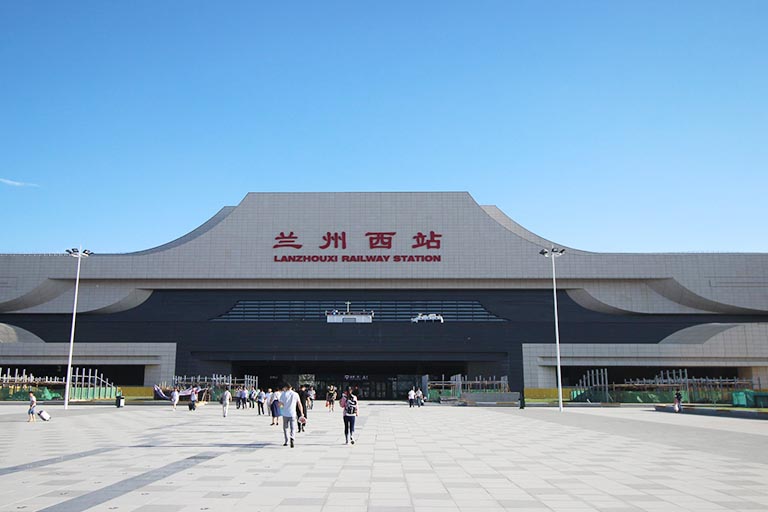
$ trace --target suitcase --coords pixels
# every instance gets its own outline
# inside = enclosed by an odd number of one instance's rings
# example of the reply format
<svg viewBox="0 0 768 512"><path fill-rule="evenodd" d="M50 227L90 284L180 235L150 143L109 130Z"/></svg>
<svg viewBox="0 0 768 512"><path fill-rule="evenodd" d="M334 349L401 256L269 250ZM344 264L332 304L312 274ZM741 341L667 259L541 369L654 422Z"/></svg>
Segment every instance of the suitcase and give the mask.
<svg viewBox="0 0 768 512"><path fill-rule="evenodd" d="M38 416L44 421L48 422L51 418L50 414L48 413L44 410L40 410L38 413Z"/></svg>

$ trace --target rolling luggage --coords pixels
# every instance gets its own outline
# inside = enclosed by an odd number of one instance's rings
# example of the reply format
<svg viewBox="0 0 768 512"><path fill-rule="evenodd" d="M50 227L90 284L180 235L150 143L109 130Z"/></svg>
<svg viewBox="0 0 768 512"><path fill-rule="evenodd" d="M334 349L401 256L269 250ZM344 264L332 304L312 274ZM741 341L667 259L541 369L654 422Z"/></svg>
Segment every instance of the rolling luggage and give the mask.
<svg viewBox="0 0 768 512"><path fill-rule="evenodd" d="M37 414L43 421L49 421L51 418L50 414L48 413L44 410L40 410Z"/></svg>

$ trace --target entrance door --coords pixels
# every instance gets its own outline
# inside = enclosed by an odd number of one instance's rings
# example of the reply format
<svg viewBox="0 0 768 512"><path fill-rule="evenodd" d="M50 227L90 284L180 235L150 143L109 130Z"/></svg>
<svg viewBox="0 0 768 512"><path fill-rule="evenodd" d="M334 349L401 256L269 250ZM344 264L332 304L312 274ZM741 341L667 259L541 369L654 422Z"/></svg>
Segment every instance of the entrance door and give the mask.
<svg viewBox="0 0 768 512"><path fill-rule="evenodd" d="M265 388L277 388L288 382L296 387L300 384L313 382L318 397L324 398L327 388L332 385L341 392L347 385L358 391L360 399L397 400L405 399L408 391L412 387L421 387L421 376L428 372L438 379L441 374L451 375L466 372L464 363L448 362L430 362L428 368L424 368L424 363L396 361L379 362L359 361L354 362L338 361L291 361L247 362L239 361L233 364L233 375L238 376L247 374L258 376L260 385Z"/></svg>

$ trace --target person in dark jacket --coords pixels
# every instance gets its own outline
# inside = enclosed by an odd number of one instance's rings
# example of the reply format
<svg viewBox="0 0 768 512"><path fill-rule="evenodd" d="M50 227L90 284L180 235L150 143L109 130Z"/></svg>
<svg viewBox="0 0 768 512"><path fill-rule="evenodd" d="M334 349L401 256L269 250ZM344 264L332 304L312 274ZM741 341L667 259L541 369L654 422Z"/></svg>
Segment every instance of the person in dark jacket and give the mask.
<svg viewBox="0 0 768 512"><path fill-rule="evenodd" d="M299 398L299 403L297 406L298 411L301 412L303 411L303 416L306 418L307 415L309 394L305 385L301 385L298 392ZM304 432L306 424L305 422L299 422L298 427L298 432Z"/></svg>

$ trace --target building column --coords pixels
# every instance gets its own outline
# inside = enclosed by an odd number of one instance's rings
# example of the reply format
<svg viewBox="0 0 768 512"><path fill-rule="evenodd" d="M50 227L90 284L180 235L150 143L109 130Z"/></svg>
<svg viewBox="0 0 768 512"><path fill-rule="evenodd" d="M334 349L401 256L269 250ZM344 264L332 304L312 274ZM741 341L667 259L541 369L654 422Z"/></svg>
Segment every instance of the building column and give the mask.
<svg viewBox="0 0 768 512"><path fill-rule="evenodd" d="M738 374L739 378L752 380L756 388L764 390L768 390L768 367L743 367L738 369Z"/></svg>

